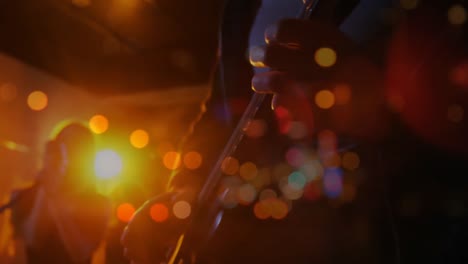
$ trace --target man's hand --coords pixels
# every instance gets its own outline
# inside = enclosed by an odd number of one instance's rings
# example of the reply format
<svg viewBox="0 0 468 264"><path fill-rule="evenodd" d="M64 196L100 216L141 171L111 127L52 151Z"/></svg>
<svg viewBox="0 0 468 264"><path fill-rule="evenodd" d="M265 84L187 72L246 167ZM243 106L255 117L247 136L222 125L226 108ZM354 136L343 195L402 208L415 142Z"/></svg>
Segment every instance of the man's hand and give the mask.
<svg viewBox="0 0 468 264"><path fill-rule="evenodd" d="M270 71L256 74L252 81L252 88L259 93L274 93L273 107L281 106L288 111L292 118L305 124L310 135L317 131L325 128L334 130L338 133L359 137L380 136L381 130L385 128L382 113L385 108L381 73L367 59L357 55L356 46L342 33L335 27L314 21L288 19L268 28L265 33L266 46L251 48L250 57L252 65L259 67L269 67Z"/></svg>

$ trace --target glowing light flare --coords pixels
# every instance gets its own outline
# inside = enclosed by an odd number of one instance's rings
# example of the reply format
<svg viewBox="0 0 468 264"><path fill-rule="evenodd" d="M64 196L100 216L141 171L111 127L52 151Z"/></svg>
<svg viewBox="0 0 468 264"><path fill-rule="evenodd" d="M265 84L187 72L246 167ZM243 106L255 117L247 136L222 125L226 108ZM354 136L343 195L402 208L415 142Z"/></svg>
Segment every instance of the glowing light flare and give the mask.
<svg viewBox="0 0 468 264"><path fill-rule="evenodd" d="M289 211L288 204L285 202L279 199L272 199L270 200L266 200L269 201L271 204L271 217L274 219L279 220L284 219L287 215Z"/></svg>
<svg viewBox="0 0 468 264"><path fill-rule="evenodd" d="M116 176L122 172L123 166L122 158L119 155L119 154L112 150L102 150L97 153L95 157L94 166L95 175L102 179L108 179Z"/></svg>
<svg viewBox="0 0 468 264"><path fill-rule="evenodd" d="M360 163L360 159L358 154L353 152L346 152L343 156L341 160L342 166L343 168L351 171L356 169L359 168Z"/></svg>
<svg viewBox="0 0 468 264"><path fill-rule="evenodd" d="M448 11L448 21L453 25L461 25L465 23L467 19L467 12L465 8L461 5L460 4L456 4L456 5L451 6Z"/></svg>
<svg viewBox="0 0 468 264"><path fill-rule="evenodd" d="M335 103L335 96L331 91L327 90L320 90L315 96L315 102L318 107L322 109L330 109Z"/></svg>
<svg viewBox="0 0 468 264"><path fill-rule="evenodd" d="M336 105L344 105L348 104L351 100L352 93L351 88L349 85L345 84L340 84L334 87L332 91L334 96Z"/></svg>
<svg viewBox="0 0 468 264"><path fill-rule="evenodd" d="M147 131L140 129L136 129L138 130L133 131L130 136L130 142L132 146L139 149L143 148L147 146L149 142L149 135Z"/></svg>
<svg viewBox="0 0 468 264"><path fill-rule="evenodd" d="M161 223L167 220L169 216L169 211L166 205L159 203L152 205L150 209L150 216L153 220L153 221Z"/></svg>
<svg viewBox="0 0 468 264"><path fill-rule="evenodd" d="M131 220L136 210L135 209L133 205L129 203L123 203L118 206L116 211L118 220L122 222L127 223Z"/></svg>
<svg viewBox="0 0 468 264"><path fill-rule="evenodd" d="M191 204L185 201L179 201L175 203L172 209L173 214L179 219L184 219L188 218L191 214Z"/></svg>
<svg viewBox="0 0 468 264"><path fill-rule="evenodd" d="M31 93L30 93L27 99L27 103L30 108L31 109L35 111L40 111L46 108L48 104L48 98L46 94L44 92L40 91L35 91Z"/></svg>
<svg viewBox="0 0 468 264"><path fill-rule="evenodd" d="M166 168L170 170L174 170L180 167L181 163L182 163L181 159L181 155L179 152L171 151L169 152L167 152L163 157L163 163Z"/></svg>
<svg viewBox="0 0 468 264"><path fill-rule="evenodd" d="M93 133L97 134L101 134L107 131L109 126L109 122L107 118L104 116L99 114L92 117L91 117L88 123L90 129Z"/></svg>
<svg viewBox="0 0 468 264"><path fill-rule="evenodd" d="M447 113L447 117L449 121L456 123L463 121L464 117L464 111L463 107L457 104L453 104L448 107Z"/></svg>
<svg viewBox="0 0 468 264"><path fill-rule="evenodd" d="M240 186L237 191L238 201L240 204L247 205L251 204L255 199L257 195L256 189L250 184L245 184L241 186Z"/></svg>
<svg viewBox="0 0 468 264"><path fill-rule="evenodd" d="M201 166L202 162L202 158L201 154L195 151L193 151L186 153L184 156L183 162L186 168L193 170L197 169Z"/></svg>
<svg viewBox="0 0 468 264"><path fill-rule="evenodd" d="M300 199L303 195L304 191L305 190L301 188L301 189L296 188L296 186L293 186L289 184L284 184L283 186L282 184L281 190L284 196L285 197L289 200L296 200Z"/></svg>
<svg viewBox="0 0 468 264"><path fill-rule="evenodd" d="M239 162L236 158L232 157L227 157L223 162L221 168L224 174L229 175L234 175L238 173L239 169Z"/></svg>
<svg viewBox="0 0 468 264"><path fill-rule="evenodd" d="M262 200L264 201L260 201L255 204L253 210L256 217L261 220L265 220L271 217L272 211L272 209L270 204L268 201L270 200Z"/></svg>
<svg viewBox="0 0 468 264"><path fill-rule="evenodd" d="M331 48L327 47L323 47L316 50L314 58L315 58L315 62L320 66L326 68L331 67L336 64L337 58L337 56L336 51Z"/></svg>
<svg viewBox="0 0 468 264"><path fill-rule="evenodd" d="M15 99L17 95L17 87L14 85L10 83L6 83L0 86L0 101L9 102Z"/></svg>
<svg viewBox="0 0 468 264"><path fill-rule="evenodd" d="M258 172L257 166L254 163L250 162L245 162L240 166L239 173L242 178L248 181L250 181L254 179L257 176Z"/></svg>

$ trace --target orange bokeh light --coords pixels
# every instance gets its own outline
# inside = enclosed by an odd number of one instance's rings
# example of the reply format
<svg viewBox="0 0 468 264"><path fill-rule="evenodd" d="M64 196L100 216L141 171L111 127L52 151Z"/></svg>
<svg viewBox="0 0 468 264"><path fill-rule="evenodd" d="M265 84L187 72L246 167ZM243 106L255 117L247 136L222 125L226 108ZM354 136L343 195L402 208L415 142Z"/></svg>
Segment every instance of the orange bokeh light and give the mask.
<svg viewBox="0 0 468 264"><path fill-rule="evenodd" d="M134 131L133 131L130 136L130 141L133 147L138 148L143 148L147 146L149 142L149 134L145 130L139 129Z"/></svg>
<svg viewBox="0 0 468 264"><path fill-rule="evenodd" d="M96 134L101 134L107 131L109 124L108 120L105 116L101 115L97 114L99 115L94 115L89 121L89 127L92 132Z"/></svg>
<svg viewBox="0 0 468 264"><path fill-rule="evenodd" d="M318 49L315 53L315 61L319 66L324 67L329 67L334 66L337 60L337 56L336 51L332 49L327 47L323 47Z"/></svg>
<svg viewBox="0 0 468 264"><path fill-rule="evenodd" d="M152 219L156 222L163 222L167 220L169 216L169 211L167 207L163 204L157 203L159 204L154 204L150 209L150 215Z"/></svg>
<svg viewBox="0 0 468 264"><path fill-rule="evenodd" d="M48 98L46 94L44 92L40 91L35 91L31 93L30 93L27 99L27 103L30 108L35 111L40 111L46 108L48 104Z"/></svg>
<svg viewBox="0 0 468 264"><path fill-rule="evenodd" d="M191 151L191 152L186 153L183 160L185 167L189 168L187 169L193 169L191 170L197 169L201 166L202 162L202 158L201 154L195 151Z"/></svg>
<svg viewBox="0 0 468 264"><path fill-rule="evenodd" d="M129 203L123 203L117 207L117 218L121 221L125 223L128 223L131 219L133 216L135 212L135 209L133 205Z"/></svg>
<svg viewBox="0 0 468 264"><path fill-rule="evenodd" d="M319 108L326 109L328 109L332 107L335 103L335 96L331 91L327 90L320 90L315 96L315 102Z"/></svg>
<svg viewBox="0 0 468 264"><path fill-rule="evenodd" d="M174 151L170 151L166 153L163 158L163 163L166 168L172 170L179 168L181 164L181 157L180 153Z"/></svg>

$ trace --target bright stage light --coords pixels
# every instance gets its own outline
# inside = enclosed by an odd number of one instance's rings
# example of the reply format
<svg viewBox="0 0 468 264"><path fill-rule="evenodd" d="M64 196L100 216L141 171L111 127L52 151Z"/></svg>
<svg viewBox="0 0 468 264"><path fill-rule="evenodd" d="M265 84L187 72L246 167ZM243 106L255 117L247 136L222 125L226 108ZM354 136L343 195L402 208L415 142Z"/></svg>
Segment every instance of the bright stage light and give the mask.
<svg viewBox="0 0 468 264"><path fill-rule="evenodd" d="M122 158L115 151L111 150L103 150L98 152L97 153L95 159L94 168L96 176L102 179L109 179L116 176L121 173L123 167Z"/></svg>

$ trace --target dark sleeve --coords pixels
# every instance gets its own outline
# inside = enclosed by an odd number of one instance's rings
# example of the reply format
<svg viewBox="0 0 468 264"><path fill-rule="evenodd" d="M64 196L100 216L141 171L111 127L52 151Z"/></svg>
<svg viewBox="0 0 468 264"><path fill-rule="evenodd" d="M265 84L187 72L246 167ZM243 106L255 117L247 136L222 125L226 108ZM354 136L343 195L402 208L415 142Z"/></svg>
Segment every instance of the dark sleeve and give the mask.
<svg viewBox="0 0 468 264"><path fill-rule="evenodd" d="M25 221L30 214L34 203L34 199L36 195L37 191L37 187L31 187L33 188L23 191L16 191L12 193L11 200L14 201L11 208L12 214L11 218L11 222L13 227L15 236L22 236L22 226Z"/></svg>

